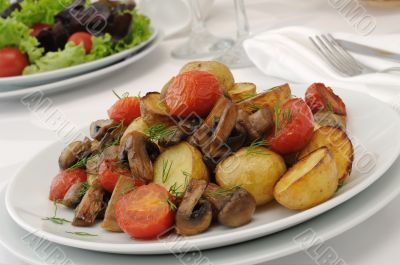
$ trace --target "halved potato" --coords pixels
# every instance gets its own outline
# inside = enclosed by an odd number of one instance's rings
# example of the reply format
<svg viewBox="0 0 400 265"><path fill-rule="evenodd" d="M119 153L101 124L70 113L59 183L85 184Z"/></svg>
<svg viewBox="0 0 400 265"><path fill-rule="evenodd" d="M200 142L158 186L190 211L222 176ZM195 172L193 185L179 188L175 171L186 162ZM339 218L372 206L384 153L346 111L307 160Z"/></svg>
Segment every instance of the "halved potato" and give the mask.
<svg viewBox="0 0 400 265"><path fill-rule="evenodd" d="M148 126L144 121L142 117L138 117L133 121L131 122L125 131L122 137L121 138L121 142L123 142L123 139L129 134L134 131L136 131L144 133Z"/></svg>
<svg viewBox="0 0 400 265"><path fill-rule="evenodd" d="M140 104L141 116L144 122L149 126L160 123L167 125L171 125L174 123L173 120L169 114L165 104L162 102L160 93L156 92L150 92L140 99Z"/></svg>
<svg viewBox="0 0 400 265"><path fill-rule="evenodd" d="M234 78L229 68L225 65L216 61L194 61L188 63L181 68L180 73L182 73L195 70L209 72L207 73L213 74L220 84L225 93L229 92L233 87L234 85Z"/></svg>
<svg viewBox="0 0 400 265"><path fill-rule="evenodd" d="M238 106L242 109L248 112L253 112L255 106L267 106L272 113L274 113L274 109L276 105L281 105L286 101L291 98L291 92L290 88L288 84L285 84L280 86L275 87L265 92L258 94L255 96L244 101L239 103Z"/></svg>
<svg viewBox="0 0 400 265"><path fill-rule="evenodd" d="M273 189L276 183L279 179L286 171L286 166L283 157L264 147L258 147L254 148L250 147L246 147L239 150L238 152L219 163L216 169L216 181L222 188L232 188L236 186L240 186L252 194L255 199L258 206L265 204L273 200Z"/></svg>
<svg viewBox="0 0 400 265"><path fill-rule="evenodd" d="M207 168L203 161L201 152L186 142L182 142L178 144L168 148L164 152L159 155L154 164L154 182L165 187L168 191L173 185L177 192L183 192L191 178L209 180Z"/></svg>
<svg viewBox="0 0 400 265"><path fill-rule="evenodd" d="M256 85L253 83L235 83L233 87L228 93L232 101L236 103L254 96L256 95Z"/></svg>
<svg viewBox="0 0 400 265"><path fill-rule="evenodd" d="M336 127L341 129L346 132L346 123L347 117L344 115L339 115L334 113L330 111L321 111L314 114L314 121L316 129L317 129L324 126Z"/></svg>
<svg viewBox="0 0 400 265"><path fill-rule="evenodd" d="M299 160L315 150L321 147L326 146L332 151L333 157L336 163L337 170L339 182L342 183L345 179L351 173L352 165L354 157L354 152L352 143L345 132L341 129L327 126L323 126L316 130L311 140L305 148L301 152L299 155Z"/></svg>
<svg viewBox="0 0 400 265"><path fill-rule="evenodd" d="M287 171L285 175L279 180L274 189L274 197L280 204L287 208L295 210L304 210L317 205L331 198L337 189L338 185L337 171L335 162L329 149L325 147L321 147L303 158Z"/></svg>

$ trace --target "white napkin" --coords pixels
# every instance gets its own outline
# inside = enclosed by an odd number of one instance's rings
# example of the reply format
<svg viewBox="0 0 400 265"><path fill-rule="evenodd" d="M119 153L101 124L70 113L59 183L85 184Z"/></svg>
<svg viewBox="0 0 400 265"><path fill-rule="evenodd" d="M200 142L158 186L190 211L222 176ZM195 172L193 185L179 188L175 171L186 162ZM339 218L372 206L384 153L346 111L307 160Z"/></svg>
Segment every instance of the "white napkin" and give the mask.
<svg viewBox="0 0 400 265"><path fill-rule="evenodd" d="M252 61L263 73L296 83L306 83L323 82L330 86L334 86L353 89L369 93L385 101L390 101L395 96L400 93L400 72L394 73L379 73L365 74L353 77L343 77L329 66L326 61L322 58L307 37L322 33L319 31L303 27L288 27L280 29L264 32L254 36L244 42L244 47L249 57ZM334 37L359 43L383 49L394 52L400 53L400 34L392 35L370 36L365 37L343 33L334 33ZM354 57L364 64L375 69L383 69L389 67L400 67L400 63L361 55L353 53Z"/></svg>

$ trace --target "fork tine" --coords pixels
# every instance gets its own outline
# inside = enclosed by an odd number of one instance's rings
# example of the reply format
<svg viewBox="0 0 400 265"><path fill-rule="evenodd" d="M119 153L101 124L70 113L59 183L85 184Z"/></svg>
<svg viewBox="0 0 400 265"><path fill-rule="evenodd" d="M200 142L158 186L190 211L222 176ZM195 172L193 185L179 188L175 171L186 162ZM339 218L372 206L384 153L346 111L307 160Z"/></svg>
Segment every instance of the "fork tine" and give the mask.
<svg viewBox="0 0 400 265"><path fill-rule="evenodd" d="M355 66L362 71L362 67L361 66L353 56L338 42L336 40L330 33L328 33L325 38L327 38L343 55L344 56Z"/></svg>
<svg viewBox="0 0 400 265"><path fill-rule="evenodd" d="M338 65L336 61L329 53L325 52L325 50L311 37L309 37L309 39L311 42L323 57L324 57L331 67L335 69L339 72L345 75L348 75L344 69L339 65Z"/></svg>

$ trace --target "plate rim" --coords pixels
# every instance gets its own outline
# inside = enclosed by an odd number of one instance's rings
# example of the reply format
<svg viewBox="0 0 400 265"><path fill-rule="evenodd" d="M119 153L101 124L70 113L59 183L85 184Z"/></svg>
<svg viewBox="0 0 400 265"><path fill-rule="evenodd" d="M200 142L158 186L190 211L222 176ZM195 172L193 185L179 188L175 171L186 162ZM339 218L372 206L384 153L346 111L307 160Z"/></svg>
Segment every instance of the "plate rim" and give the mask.
<svg viewBox="0 0 400 265"><path fill-rule="evenodd" d="M399 156L400 152L400 145L399 143L392 158L388 160L383 161L380 168L366 179L356 185L349 191L332 198L324 203L305 211L275 221L271 223L264 224L246 229L246 231L233 230L227 233L212 236L212 243L208 237L192 239L188 242L203 250L244 242L264 236L272 233L263 231L263 227L268 226L270 230L278 232L316 217L345 202L358 194L367 188L387 172ZM35 158L33 158L24 165L12 179L7 187L6 198L6 204L7 210L14 221L24 229L30 232L34 232L39 236L44 237L53 242L68 246L89 250L111 253L148 255L163 254L169 253L173 247L174 242L160 242L144 244L119 244L96 242L90 242L64 237L41 230L39 230L20 219L12 205L11 198L11 194L18 178L24 169ZM361 95L369 98L374 101L391 114L396 119L394 130L400 131L400 115L393 109L383 102L367 94L352 90L338 89L354 95ZM35 157L40 156L50 148L60 143L56 141L49 145L38 153ZM228 244L222 244L223 240L229 242ZM283 221L285 225L281 225ZM241 235L245 232L245 236Z"/></svg>

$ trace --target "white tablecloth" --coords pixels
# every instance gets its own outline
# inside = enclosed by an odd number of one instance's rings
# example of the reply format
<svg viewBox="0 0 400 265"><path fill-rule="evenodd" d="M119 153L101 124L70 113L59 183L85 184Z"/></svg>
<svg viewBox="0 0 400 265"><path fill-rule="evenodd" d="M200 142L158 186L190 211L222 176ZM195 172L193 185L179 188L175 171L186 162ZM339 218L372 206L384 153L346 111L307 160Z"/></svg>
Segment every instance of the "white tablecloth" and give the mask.
<svg viewBox="0 0 400 265"><path fill-rule="evenodd" d="M183 39L173 39L165 42L153 53L139 62L104 80L98 80L90 85L69 92L50 96L54 108L61 112L65 119L79 127L87 125L89 122L106 116L106 109L116 100L110 90L138 92L139 91L160 90L162 86L172 75L176 74L184 62L170 58L170 49L180 43ZM400 253L398 249L400 242L400 228L398 224L400 219L400 198L397 198L394 202L366 222L338 237L326 242L329 246L333 247L343 260L349 265L386 265L397 264L396 260L400 260ZM58 139L55 131L46 127L39 119L17 100L6 102L0 102L0 186L3 186L8 179L13 176L18 168L38 151L53 141ZM355 33L356 26L344 18L330 3L341 2L326 0L245 0L251 27L254 32L279 26L300 25L315 27L328 31L342 31ZM207 24L215 34L223 36L235 36L235 30L233 1L225 0L217 0L212 10ZM372 34L395 33L398 29L399 14L400 8L367 8L367 13L376 19L376 27ZM264 76L255 68L234 70L234 75L238 81L251 81L257 83L278 84L285 81ZM283 265L316 264L303 252L265 264ZM5 250L0 247L0 264L14 265L24 263L18 260Z"/></svg>

